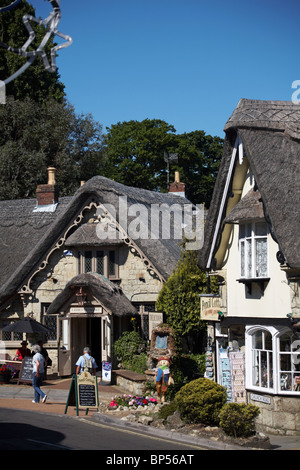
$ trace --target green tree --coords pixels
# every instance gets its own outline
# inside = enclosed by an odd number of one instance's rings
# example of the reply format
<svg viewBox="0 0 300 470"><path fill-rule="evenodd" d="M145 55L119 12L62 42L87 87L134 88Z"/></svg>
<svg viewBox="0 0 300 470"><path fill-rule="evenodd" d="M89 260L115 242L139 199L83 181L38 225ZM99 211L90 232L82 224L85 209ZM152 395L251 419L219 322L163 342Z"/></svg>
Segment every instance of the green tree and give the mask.
<svg viewBox="0 0 300 470"><path fill-rule="evenodd" d="M105 170L105 176L124 184L151 190L162 190L165 184L166 165L164 161L164 151L173 147L175 136L175 130L173 126L161 120L155 119L152 120L146 119L140 122L136 121L120 122L111 126L111 128L107 128L106 142L107 148L107 164Z"/></svg>
<svg viewBox="0 0 300 470"><path fill-rule="evenodd" d="M21 100L28 97L35 101L42 103L52 98L59 102L63 102L65 97L64 86L59 80L59 75L58 71L51 73L45 70L43 62L41 58L37 57L31 66L24 71L19 77L7 84L6 91L6 96L13 96L15 100ZM35 16L35 10L26 0L22 0L15 8L5 11L0 14L0 42L14 48L20 48L24 45L28 38L28 32L24 25L22 19L25 14L29 14ZM18 70L26 62L26 58L20 56L16 53L0 47L0 79L5 80ZM44 36L46 30L45 26L30 22L31 25L35 32L36 37L27 50L32 51L36 49ZM50 54L51 49L54 45L53 38L50 38L45 48L48 58ZM0 7L7 5L9 0L0 0Z"/></svg>
<svg viewBox="0 0 300 470"><path fill-rule="evenodd" d="M41 105L30 99L23 101L15 101L9 98L5 106L0 106L0 118L1 122L0 137L0 199L9 199L35 197L36 185L45 183L48 166L55 166L57 170L57 182L62 196L72 194L78 189L80 180L85 180L101 172L103 138L101 125L93 120L90 115L77 115L71 105L60 104L53 100Z"/></svg>
<svg viewBox="0 0 300 470"><path fill-rule="evenodd" d="M179 170L181 181L186 184L186 195L195 204L205 203L205 207L209 206L223 150L223 142L222 138L209 136L203 131L196 131L186 134L177 135L174 127L164 121L156 119L151 120L147 119L140 122L136 121L130 121L116 124L107 129L106 143L107 163L104 175L119 182L137 187L164 192L168 191L167 182L167 165L164 159L164 152L179 154L177 163L173 162L170 166L170 183L173 179L175 170Z"/></svg>
<svg viewBox="0 0 300 470"><path fill-rule="evenodd" d="M156 311L162 311L166 316L166 321L173 330L179 347L182 339L193 335L197 335L206 329L206 323L201 320L200 315L200 310L199 293L208 293L208 284L206 274L198 267L197 260L197 251L186 250L182 252L181 258L176 269L163 286L156 302ZM210 284L210 288L213 293L218 291L216 280L213 277Z"/></svg>

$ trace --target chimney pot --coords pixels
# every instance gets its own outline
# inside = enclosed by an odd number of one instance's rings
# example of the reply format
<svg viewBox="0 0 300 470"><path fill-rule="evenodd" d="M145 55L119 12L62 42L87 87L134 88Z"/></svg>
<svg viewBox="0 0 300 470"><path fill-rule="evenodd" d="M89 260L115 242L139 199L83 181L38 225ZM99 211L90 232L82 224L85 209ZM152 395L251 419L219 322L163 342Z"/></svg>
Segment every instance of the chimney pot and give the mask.
<svg viewBox="0 0 300 470"><path fill-rule="evenodd" d="M175 193L180 196L185 197L185 184L181 182L180 181L180 175L179 171L175 171L175 178L173 183L171 183L169 189L169 193Z"/></svg>
<svg viewBox="0 0 300 470"><path fill-rule="evenodd" d="M48 167L48 185L55 185L56 183L55 176L56 172L56 168L52 167Z"/></svg>

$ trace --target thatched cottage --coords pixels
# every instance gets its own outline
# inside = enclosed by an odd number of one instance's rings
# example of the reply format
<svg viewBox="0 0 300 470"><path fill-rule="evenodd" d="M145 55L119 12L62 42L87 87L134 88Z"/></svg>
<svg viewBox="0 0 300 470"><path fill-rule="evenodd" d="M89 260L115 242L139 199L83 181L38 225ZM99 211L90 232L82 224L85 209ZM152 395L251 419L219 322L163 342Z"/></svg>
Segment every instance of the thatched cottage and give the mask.
<svg viewBox="0 0 300 470"><path fill-rule="evenodd" d="M64 376L75 372L75 364L84 346L89 345L100 368L102 361L112 361L112 344L129 325L133 314L140 320L142 330L146 336L151 337L150 327L155 326L162 319L161 314L155 314L155 302L164 281L168 279L180 258L182 237L182 215L185 207L192 205L182 194L183 185L178 178L170 186L170 192L165 194L125 186L100 176L96 176L81 186L73 197L59 197L54 168L49 168L48 184L38 186L36 199L0 201L0 331L3 349L12 358L22 339L22 333L1 331L3 327L24 317L31 316L49 328L46 347L53 360L52 371ZM161 223L167 224L163 229Z"/></svg>
<svg viewBox="0 0 300 470"><path fill-rule="evenodd" d="M211 310L215 316L206 317L209 321L210 335L215 346L212 377L220 383L227 385L230 401L249 402L261 407L261 412L258 421L260 429L271 432L300 434L300 301L299 294L300 272L300 107L290 102L246 100L242 98L225 127L226 136L223 156L205 228L204 245L199 254L199 266L220 278L220 295L217 308Z"/></svg>

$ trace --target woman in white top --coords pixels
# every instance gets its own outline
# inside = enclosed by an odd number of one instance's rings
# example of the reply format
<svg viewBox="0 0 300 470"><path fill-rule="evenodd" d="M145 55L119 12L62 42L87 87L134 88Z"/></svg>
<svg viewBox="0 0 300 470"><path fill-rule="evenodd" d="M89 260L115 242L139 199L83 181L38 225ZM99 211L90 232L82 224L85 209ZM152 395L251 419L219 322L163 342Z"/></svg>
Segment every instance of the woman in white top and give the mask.
<svg viewBox="0 0 300 470"><path fill-rule="evenodd" d="M35 397L34 398L33 403L39 403L41 397L44 404L48 396L40 389L44 375L45 365L45 360L41 353L41 349L39 345L34 345L32 349L34 355L32 359L33 363L33 377L32 381L34 390Z"/></svg>

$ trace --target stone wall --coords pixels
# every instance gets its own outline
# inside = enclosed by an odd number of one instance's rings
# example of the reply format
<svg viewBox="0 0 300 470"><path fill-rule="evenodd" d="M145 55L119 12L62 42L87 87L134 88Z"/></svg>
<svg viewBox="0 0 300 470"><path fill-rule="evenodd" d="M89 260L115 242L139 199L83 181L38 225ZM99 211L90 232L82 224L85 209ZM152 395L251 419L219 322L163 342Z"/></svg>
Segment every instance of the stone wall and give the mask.
<svg viewBox="0 0 300 470"><path fill-rule="evenodd" d="M143 374L139 374L135 372L131 371L123 370L118 371L113 371L113 381L129 394L134 395L132 396L144 395L145 389L145 384L147 377Z"/></svg>
<svg viewBox="0 0 300 470"><path fill-rule="evenodd" d="M260 409L260 414L257 419L256 426L257 431L266 433L290 436L300 436L300 398L290 396L283 396L261 395L256 393L254 394L266 398L271 403L263 403L250 398L252 393L248 392L248 402L259 407Z"/></svg>

